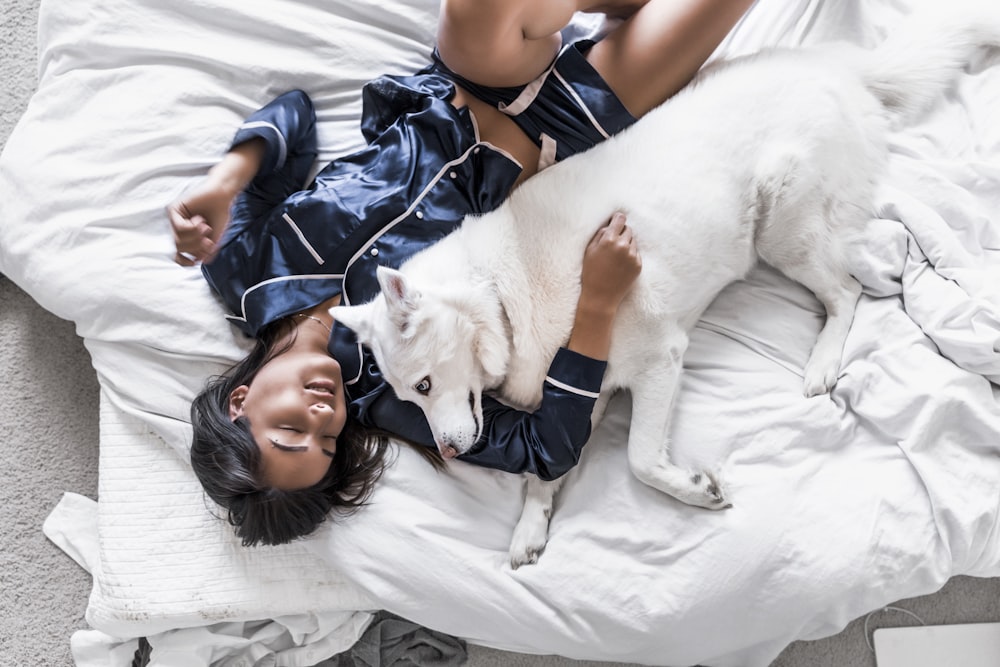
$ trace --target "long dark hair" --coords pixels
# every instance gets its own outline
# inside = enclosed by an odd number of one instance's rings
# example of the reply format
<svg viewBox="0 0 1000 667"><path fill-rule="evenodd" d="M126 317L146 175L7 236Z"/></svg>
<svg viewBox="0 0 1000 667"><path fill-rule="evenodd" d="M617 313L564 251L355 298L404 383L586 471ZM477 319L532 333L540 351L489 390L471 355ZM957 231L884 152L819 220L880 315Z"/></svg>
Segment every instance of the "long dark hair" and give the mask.
<svg viewBox="0 0 1000 667"><path fill-rule="evenodd" d="M300 490L284 490L273 488L262 482L261 454L246 418L230 419L229 398L233 390L241 385L249 385L264 364L288 349L291 343L279 347L278 342L292 333L294 325L286 319L271 323L262 331L249 355L221 375L210 378L203 391L192 402L191 417L194 434L191 450L191 465L207 495L227 512L226 517L244 546L284 544L314 532L333 510L345 515L354 512L366 502L387 464L388 438L384 433L368 432L350 417L339 437L334 458L326 475L316 485Z"/></svg>

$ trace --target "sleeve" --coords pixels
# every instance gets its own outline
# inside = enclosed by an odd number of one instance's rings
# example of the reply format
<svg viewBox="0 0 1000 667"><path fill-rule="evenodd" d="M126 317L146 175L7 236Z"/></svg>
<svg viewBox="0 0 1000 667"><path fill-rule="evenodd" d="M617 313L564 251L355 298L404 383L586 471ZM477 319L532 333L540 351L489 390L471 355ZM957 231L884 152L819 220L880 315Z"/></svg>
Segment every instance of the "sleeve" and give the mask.
<svg viewBox="0 0 1000 667"><path fill-rule="evenodd" d="M535 412L525 412L507 406L488 396L483 397L483 433L473 448L458 459L474 464L514 473L532 473L545 480L556 479L570 470L578 461L583 447L590 436L592 412L600 391L606 364L563 348L559 350L550 367L544 384L541 404ZM387 388L358 416L364 424L392 432L417 444L434 447L433 437L421 410L414 404L399 399Z"/></svg>
<svg viewBox="0 0 1000 667"><path fill-rule="evenodd" d="M562 347L552 362L544 384L541 404L535 412L529 413L510 408L495 400L484 397L483 409L484 425L483 433L476 445L460 459L476 464L517 473L530 472L545 480L552 480L562 476L576 465L591 432L591 419L607 364Z"/></svg>
<svg viewBox="0 0 1000 667"><path fill-rule="evenodd" d="M316 156L315 115L311 100L305 92L294 90L278 97L248 117L237 131L232 142L232 147L258 137L265 141L266 151L253 181L235 197L231 211L231 220L220 241L218 254L212 261L201 265L202 272L212 289L223 299L230 311L239 316L231 321L252 337L282 309L291 306L290 300L274 301L264 295L275 293L254 290L251 297L244 299L251 287L275 275L275 271L288 272L288 265L275 259L273 236L268 234L266 221L271 211L291 194L302 189ZM320 289L330 298L330 285L310 281L310 285L297 293L300 299L317 303L324 298L310 301ZM294 288L285 288L285 295L293 296Z"/></svg>
<svg viewBox="0 0 1000 667"><path fill-rule="evenodd" d="M289 156L304 153L315 154L315 111L310 97L302 90L293 90L279 96L247 118L238 130L232 142L231 147L255 138L264 139L267 148L256 178L267 177L273 172L282 168Z"/></svg>

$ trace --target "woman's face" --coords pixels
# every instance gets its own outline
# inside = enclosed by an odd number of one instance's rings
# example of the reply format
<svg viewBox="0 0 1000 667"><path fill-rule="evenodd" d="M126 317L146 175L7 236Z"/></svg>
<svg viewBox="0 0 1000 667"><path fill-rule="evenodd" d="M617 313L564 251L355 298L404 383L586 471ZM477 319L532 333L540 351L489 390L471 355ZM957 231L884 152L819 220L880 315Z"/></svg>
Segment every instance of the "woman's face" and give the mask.
<svg viewBox="0 0 1000 667"><path fill-rule="evenodd" d="M252 434L262 453L264 481L272 487L287 490L307 488L319 482L329 469L337 446L337 440L346 422L346 405L340 366L332 357L321 353L286 352L272 359L262 366L250 384L237 387L230 395L230 415L232 419L242 416L249 420Z"/></svg>

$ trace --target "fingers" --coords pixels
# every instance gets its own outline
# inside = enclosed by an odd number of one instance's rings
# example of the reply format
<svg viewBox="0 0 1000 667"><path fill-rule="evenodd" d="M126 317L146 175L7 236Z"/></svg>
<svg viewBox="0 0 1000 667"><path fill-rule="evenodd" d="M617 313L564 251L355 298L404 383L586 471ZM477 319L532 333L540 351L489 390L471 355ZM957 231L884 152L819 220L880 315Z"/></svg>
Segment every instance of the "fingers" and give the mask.
<svg viewBox="0 0 1000 667"><path fill-rule="evenodd" d="M632 261L636 266L641 268L641 257L639 253L637 243L631 227L627 223L627 217L623 212L617 211L612 216L608 223L598 233L606 233L615 246L625 252L628 259Z"/></svg>
<svg viewBox="0 0 1000 667"><path fill-rule="evenodd" d="M169 206L167 212L173 234L176 250L174 261L182 266L192 266L199 262L204 262L211 258L215 250L215 243L212 238L212 229L201 215L191 215L182 201Z"/></svg>
<svg viewBox="0 0 1000 667"><path fill-rule="evenodd" d="M621 247L634 247L635 239L631 228L627 223L627 218L623 212L619 211L614 213L609 221L601 231L605 232L612 242Z"/></svg>
<svg viewBox="0 0 1000 667"><path fill-rule="evenodd" d="M630 235L629 242L629 256L635 263L637 267L641 270L642 264L642 258L635 239L630 230L629 235Z"/></svg>
<svg viewBox="0 0 1000 667"><path fill-rule="evenodd" d="M624 233L632 234L626 223L626 215L619 211L613 214L609 221L596 230L589 243L591 245L600 244L606 237L613 240L618 238Z"/></svg>
<svg viewBox="0 0 1000 667"><path fill-rule="evenodd" d="M625 232L628 228L626 222L627 222L625 214L621 211L617 211L612 216L607 226L610 232L616 235L619 235Z"/></svg>
<svg viewBox="0 0 1000 667"><path fill-rule="evenodd" d="M192 255L184 252L179 251L175 253L174 258L175 263L187 267L194 266L197 262L196 258Z"/></svg>

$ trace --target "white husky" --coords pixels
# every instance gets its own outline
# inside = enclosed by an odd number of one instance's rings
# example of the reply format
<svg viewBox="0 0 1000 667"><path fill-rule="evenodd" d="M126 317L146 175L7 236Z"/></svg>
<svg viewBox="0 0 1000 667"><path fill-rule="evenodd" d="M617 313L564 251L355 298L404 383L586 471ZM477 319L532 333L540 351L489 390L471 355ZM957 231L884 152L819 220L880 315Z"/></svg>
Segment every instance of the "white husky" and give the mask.
<svg viewBox="0 0 1000 667"><path fill-rule="evenodd" d="M835 384L861 286L848 272L844 255L847 235L862 229L872 212L873 192L886 164L888 123L927 108L982 47L996 45L1000 31L997 11L983 4L983 17L914 22L871 52L841 44L802 50L776 50L708 66L689 87L624 132L527 180L497 211L466 219L459 230L407 261L399 270L379 269L382 294L367 305L334 307L332 314L369 346L397 395L422 407L437 442L463 452L475 444L481 393L490 390L509 403L531 410L538 403L549 362L568 338L573 321L584 249L596 229L618 210L624 211L641 249L643 272L619 310L596 419L612 390L629 388L633 404L627 459L636 478L684 502L715 510L729 502L712 475L680 468L670 462L668 431L690 329L723 287L747 275L759 258L812 291L824 306L828 316L804 370L804 391L809 397L827 392ZM553 495L559 484L528 477L525 509L511 545L511 565L533 562L545 544ZM425 394L413 388L429 375L432 389Z"/></svg>

